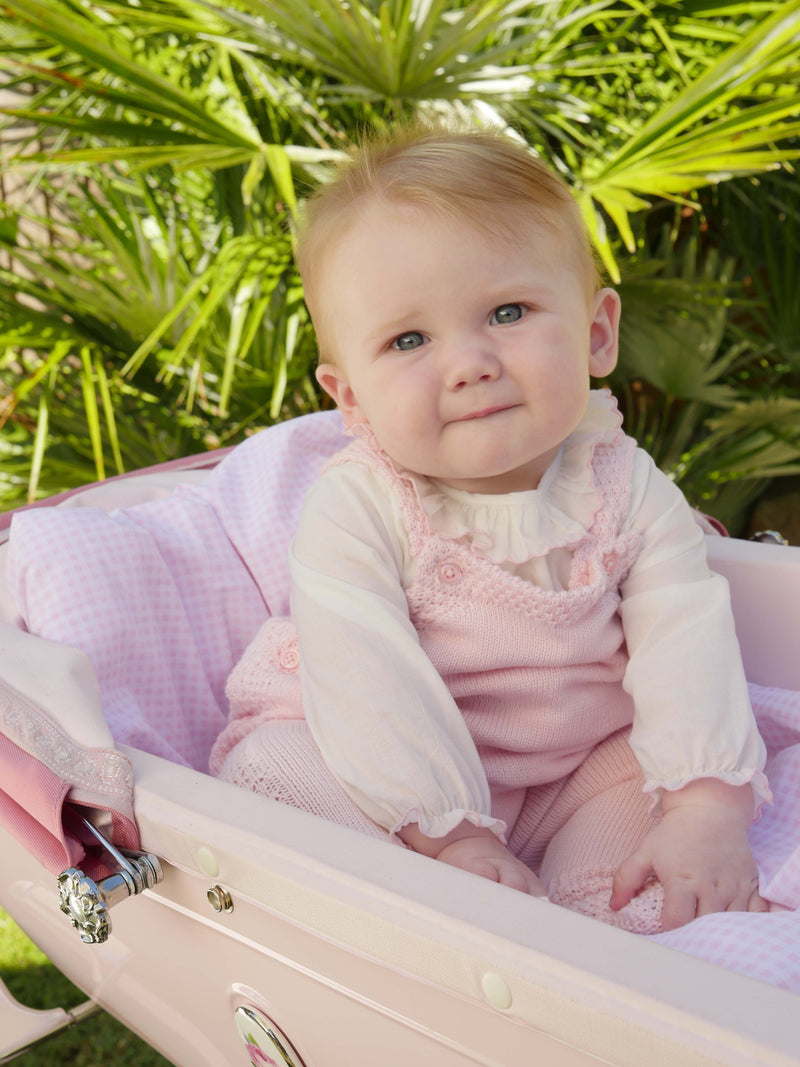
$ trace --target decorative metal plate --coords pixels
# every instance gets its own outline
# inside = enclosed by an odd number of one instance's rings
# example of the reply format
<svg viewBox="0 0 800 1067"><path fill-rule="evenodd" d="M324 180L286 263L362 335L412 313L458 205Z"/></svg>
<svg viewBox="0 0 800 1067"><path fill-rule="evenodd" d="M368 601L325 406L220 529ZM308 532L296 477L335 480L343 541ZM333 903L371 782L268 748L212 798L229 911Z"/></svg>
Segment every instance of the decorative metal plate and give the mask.
<svg viewBox="0 0 800 1067"><path fill-rule="evenodd" d="M257 1009L247 1006L241 1006L235 1009L234 1015L237 1031L254 1067L304 1067L303 1062L286 1037L265 1014Z"/></svg>
<svg viewBox="0 0 800 1067"><path fill-rule="evenodd" d="M80 820L85 828L121 868L97 882L75 867L66 868L58 877L58 898L60 910L68 916L73 927L78 931L83 942L89 944L101 944L108 939L111 927L108 911L116 904L155 886L163 880L164 875L160 860L155 855L135 850L119 850L86 818Z"/></svg>
<svg viewBox="0 0 800 1067"><path fill-rule="evenodd" d="M68 868L59 875L58 880L59 908L69 917L73 927L78 931L83 942L89 944L100 944L107 940L110 927L107 907L94 881L84 876L83 872L74 868Z"/></svg>

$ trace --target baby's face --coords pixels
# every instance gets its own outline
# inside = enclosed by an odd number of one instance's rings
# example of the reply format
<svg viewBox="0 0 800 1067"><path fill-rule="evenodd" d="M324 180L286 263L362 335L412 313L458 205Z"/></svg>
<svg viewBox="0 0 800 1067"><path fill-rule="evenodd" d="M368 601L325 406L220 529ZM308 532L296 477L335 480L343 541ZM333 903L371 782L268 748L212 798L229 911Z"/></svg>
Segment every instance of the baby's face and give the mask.
<svg viewBox="0 0 800 1067"><path fill-rule="evenodd" d="M501 493L535 488L564 440L580 421L587 404L590 374L604 376L616 360L618 305L616 294L606 289L587 300L584 283L569 263L566 238L556 230L527 222L519 241L496 239L476 227L444 219L406 204L370 204L326 258L317 298L337 363L321 365L317 378L339 404L348 425L368 425L382 447L398 465L473 493Z"/></svg>

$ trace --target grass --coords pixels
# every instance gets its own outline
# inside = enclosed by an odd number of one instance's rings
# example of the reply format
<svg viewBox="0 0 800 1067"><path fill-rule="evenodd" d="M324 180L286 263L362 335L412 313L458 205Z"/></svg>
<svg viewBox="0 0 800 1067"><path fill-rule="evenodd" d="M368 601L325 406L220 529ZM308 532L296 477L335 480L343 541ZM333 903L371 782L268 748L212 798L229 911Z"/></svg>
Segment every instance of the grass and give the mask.
<svg viewBox="0 0 800 1067"><path fill-rule="evenodd" d="M13 1061L18 1067L97 1067L111 1063L116 1067L169 1067L169 1062L107 1013L100 1013L58 1035ZM20 1002L32 1008L45 1009L57 1007L71 1008L87 1000L85 994L71 983L46 957L4 910L0 909L0 976L12 995Z"/></svg>

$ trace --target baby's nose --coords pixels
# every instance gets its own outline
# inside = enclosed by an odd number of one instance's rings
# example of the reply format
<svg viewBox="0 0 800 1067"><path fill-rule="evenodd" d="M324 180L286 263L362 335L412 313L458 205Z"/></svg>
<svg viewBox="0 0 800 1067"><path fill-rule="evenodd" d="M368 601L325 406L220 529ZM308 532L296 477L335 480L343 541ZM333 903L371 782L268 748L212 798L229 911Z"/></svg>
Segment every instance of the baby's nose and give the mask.
<svg viewBox="0 0 800 1067"><path fill-rule="evenodd" d="M449 388L456 390L482 382L490 382L499 377L500 367L498 359L488 347L481 346L461 347L449 363L447 375L447 383Z"/></svg>

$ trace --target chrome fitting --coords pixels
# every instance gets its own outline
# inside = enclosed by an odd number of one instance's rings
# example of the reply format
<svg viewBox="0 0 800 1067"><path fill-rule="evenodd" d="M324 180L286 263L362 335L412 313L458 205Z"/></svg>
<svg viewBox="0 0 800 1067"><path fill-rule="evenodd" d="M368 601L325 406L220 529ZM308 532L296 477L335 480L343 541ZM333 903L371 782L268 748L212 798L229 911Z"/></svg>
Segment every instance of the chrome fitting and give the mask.
<svg viewBox="0 0 800 1067"><path fill-rule="evenodd" d="M765 530L756 532L749 537L749 541L772 544L786 546L790 545L788 541L779 531L771 530Z"/></svg>
<svg viewBox="0 0 800 1067"><path fill-rule="evenodd" d="M96 882L77 868L67 868L58 877L59 909L68 916L72 925L79 933L82 942L89 944L98 944L107 941L111 928L108 911L119 902L154 886L163 880L163 872L159 859L153 854L131 850L119 850L105 838L103 834L86 819L82 818L83 824L119 865L119 870Z"/></svg>

